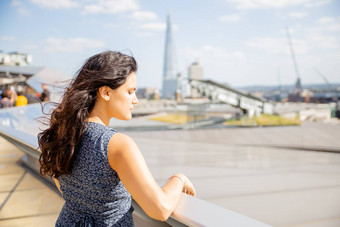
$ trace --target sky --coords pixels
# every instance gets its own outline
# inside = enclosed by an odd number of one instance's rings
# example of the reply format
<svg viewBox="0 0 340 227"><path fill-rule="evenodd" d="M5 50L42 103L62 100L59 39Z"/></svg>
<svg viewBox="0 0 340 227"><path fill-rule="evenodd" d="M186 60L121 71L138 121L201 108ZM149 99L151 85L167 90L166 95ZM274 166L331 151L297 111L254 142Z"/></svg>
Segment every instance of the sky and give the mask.
<svg viewBox="0 0 340 227"><path fill-rule="evenodd" d="M260 85L287 85L295 83L297 76L293 63L287 35L289 31L302 84L325 84L324 76L331 83L340 83L340 0L167 0L13 0L3 0L0 4L0 50L6 53L15 51L32 55L33 59L32 66L47 66L74 75L88 57L105 50L114 50L133 55L138 62L137 87L152 87L161 88L163 71L166 23L167 15L171 15L178 71L183 77L187 77L188 66L197 60L204 69L204 78L238 87Z"/></svg>

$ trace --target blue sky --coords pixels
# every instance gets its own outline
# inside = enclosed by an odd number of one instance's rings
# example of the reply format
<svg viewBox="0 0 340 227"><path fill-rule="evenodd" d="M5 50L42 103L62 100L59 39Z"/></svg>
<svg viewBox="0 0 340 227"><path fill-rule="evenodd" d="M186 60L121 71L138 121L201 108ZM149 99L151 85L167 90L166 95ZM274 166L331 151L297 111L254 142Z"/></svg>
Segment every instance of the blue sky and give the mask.
<svg viewBox="0 0 340 227"><path fill-rule="evenodd" d="M340 83L340 0L334 0L168 0L36 0L5 0L0 2L0 48L4 53L15 51L32 54L34 66L48 66L74 75L85 59L94 54L109 49L133 54L139 64L138 79L138 87L161 87L165 36L167 14L170 13L174 27L174 38L177 56L178 71L187 77L187 67L197 59L203 67L205 79L209 79L230 84L232 86L267 85L294 84L296 79L285 27L289 28L301 78L302 84L325 83L316 70L320 71L331 83Z"/></svg>

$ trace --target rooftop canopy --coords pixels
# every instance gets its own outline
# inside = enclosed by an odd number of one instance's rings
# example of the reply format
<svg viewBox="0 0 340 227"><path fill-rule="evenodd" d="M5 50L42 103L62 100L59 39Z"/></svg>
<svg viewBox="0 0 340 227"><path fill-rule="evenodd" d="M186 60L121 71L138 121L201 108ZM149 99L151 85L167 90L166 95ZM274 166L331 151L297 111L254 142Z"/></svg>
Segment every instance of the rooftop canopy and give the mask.
<svg viewBox="0 0 340 227"><path fill-rule="evenodd" d="M20 66L8 66L0 65L0 85L10 85L23 84L27 85L40 94L43 90L41 85L46 84L51 93L51 100L56 102L63 92L65 87L71 82L72 76L66 73L47 67Z"/></svg>

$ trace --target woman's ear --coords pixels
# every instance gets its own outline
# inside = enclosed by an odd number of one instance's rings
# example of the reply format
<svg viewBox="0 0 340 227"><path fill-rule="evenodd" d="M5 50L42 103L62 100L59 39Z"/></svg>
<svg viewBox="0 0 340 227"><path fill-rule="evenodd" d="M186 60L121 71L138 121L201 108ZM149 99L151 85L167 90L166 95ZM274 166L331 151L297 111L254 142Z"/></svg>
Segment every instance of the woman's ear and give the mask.
<svg viewBox="0 0 340 227"><path fill-rule="evenodd" d="M98 91L98 96L105 101L109 101L110 99L109 92L110 88L107 86L103 86L99 88Z"/></svg>

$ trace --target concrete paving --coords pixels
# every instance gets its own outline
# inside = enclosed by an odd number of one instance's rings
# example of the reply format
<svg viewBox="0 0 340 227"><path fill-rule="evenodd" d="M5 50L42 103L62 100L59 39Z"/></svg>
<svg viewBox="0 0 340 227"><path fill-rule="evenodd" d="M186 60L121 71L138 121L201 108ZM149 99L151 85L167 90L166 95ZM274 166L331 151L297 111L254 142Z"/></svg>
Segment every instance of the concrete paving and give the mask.
<svg viewBox="0 0 340 227"><path fill-rule="evenodd" d="M340 125L336 125L312 123L305 123L300 127L246 128L231 128L188 130L148 131L125 131L137 142L151 171L159 184L163 185L167 178L178 171L187 175L192 181L197 189L198 197L274 226L285 227L340 227L340 154L336 152L340 147L338 137L340 130ZM0 226L53 226L63 203L62 197L56 191L40 181L37 177L18 164L23 153L0 137ZM320 148L318 152L313 151L313 147Z"/></svg>
<svg viewBox="0 0 340 227"><path fill-rule="evenodd" d="M167 177L177 172L185 173L192 181L197 189L198 197L274 226L291 227L333 227L340 226L340 153L334 152L340 150L340 141L338 137L340 130L340 125L321 124L308 122L299 127L243 128L207 129L184 131L184 130L133 132L128 131L127 134L134 138L141 150L152 172L159 184L163 184ZM321 148L317 153L312 147Z"/></svg>
<svg viewBox="0 0 340 227"><path fill-rule="evenodd" d="M33 227L39 227L54 226L56 220L63 205L63 199L55 190L44 183L34 174L20 165L20 158L25 154L0 136L0 220L0 227L14 227L18 226Z"/></svg>

